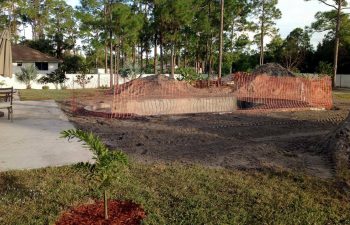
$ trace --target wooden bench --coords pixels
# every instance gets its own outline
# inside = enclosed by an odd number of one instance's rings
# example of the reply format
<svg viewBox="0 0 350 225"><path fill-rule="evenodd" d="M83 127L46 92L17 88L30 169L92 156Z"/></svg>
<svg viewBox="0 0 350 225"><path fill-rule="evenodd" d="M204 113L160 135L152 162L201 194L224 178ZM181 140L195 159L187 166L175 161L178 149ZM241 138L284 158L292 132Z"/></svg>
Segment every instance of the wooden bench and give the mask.
<svg viewBox="0 0 350 225"><path fill-rule="evenodd" d="M14 121L13 120L13 97L14 91L13 87L11 88L0 88L0 109L7 109L8 111L8 120Z"/></svg>

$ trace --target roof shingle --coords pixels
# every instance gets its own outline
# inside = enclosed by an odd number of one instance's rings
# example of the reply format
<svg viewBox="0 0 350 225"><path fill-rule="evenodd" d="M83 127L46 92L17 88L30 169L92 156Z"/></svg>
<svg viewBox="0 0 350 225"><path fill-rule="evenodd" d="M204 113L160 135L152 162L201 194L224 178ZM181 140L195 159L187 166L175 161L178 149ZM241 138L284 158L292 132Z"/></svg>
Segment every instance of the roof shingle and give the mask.
<svg viewBox="0 0 350 225"><path fill-rule="evenodd" d="M57 63L62 62L62 61L56 58L52 57L37 50L36 50L24 45L12 45L12 61L15 62L50 62Z"/></svg>

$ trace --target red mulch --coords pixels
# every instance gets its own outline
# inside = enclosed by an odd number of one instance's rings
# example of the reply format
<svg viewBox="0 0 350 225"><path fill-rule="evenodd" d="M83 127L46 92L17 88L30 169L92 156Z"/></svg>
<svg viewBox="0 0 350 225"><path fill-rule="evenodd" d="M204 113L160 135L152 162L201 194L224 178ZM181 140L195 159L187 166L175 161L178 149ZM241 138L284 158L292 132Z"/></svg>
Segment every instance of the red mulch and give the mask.
<svg viewBox="0 0 350 225"><path fill-rule="evenodd" d="M126 201L108 201L109 220L104 220L104 207L103 202L97 202L93 204L87 205L83 205L64 213L56 223L56 225L139 225L146 216L145 211L138 205L134 203Z"/></svg>

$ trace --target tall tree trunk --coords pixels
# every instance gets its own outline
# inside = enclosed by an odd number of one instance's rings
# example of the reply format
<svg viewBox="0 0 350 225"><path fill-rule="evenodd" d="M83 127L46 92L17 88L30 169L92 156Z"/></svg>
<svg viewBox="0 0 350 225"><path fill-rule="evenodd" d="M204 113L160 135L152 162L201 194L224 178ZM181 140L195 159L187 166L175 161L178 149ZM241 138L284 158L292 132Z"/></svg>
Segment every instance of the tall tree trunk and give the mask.
<svg viewBox="0 0 350 225"><path fill-rule="evenodd" d="M224 0L221 0L221 19L220 26L221 24L220 31L220 41L219 58L219 64L218 79L219 83L218 83L220 86L222 75L222 70L223 52L223 40L224 18Z"/></svg>
<svg viewBox="0 0 350 225"><path fill-rule="evenodd" d="M132 51L132 61L133 69L135 69L136 61L136 48L137 47L133 46Z"/></svg>
<svg viewBox="0 0 350 225"><path fill-rule="evenodd" d="M119 39L119 44L116 50L117 50L116 55L116 67L117 79L116 84L118 88L119 82L119 78L120 74L119 76L120 64L120 53L121 39Z"/></svg>
<svg viewBox="0 0 350 225"><path fill-rule="evenodd" d="M105 61L104 59L105 63L105 74L109 73L108 72L108 46L106 45L108 45L105 41L104 55Z"/></svg>
<svg viewBox="0 0 350 225"><path fill-rule="evenodd" d="M115 52L114 57L114 85L117 86L118 86L118 75L117 68L118 70L117 66L118 68L117 64L118 62L117 58L118 58L117 54L117 50L118 46L116 45L114 45Z"/></svg>
<svg viewBox="0 0 350 225"><path fill-rule="evenodd" d="M35 10L35 14L32 25L33 40L38 40L38 19L39 21L38 17L40 8L40 4L39 0L34 0L33 3L33 7Z"/></svg>
<svg viewBox="0 0 350 225"><path fill-rule="evenodd" d="M154 74L157 75L158 73L157 69L158 59L157 60L158 56L157 51L158 50L157 47L157 35L155 34L154 49Z"/></svg>
<svg viewBox="0 0 350 225"><path fill-rule="evenodd" d="M146 51L146 70L148 68L149 64L149 53L147 49Z"/></svg>
<svg viewBox="0 0 350 225"><path fill-rule="evenodd" d="M114 82L113 82L114 80L113 65L113 50L112 35L112 31L110 31L110 86L112 89Z"/></svg>
<svg viewBox="0 0 350 225"><path fill-rule="evenodd" d="M162 33L160 36L160 60L161 74L164 74L164 53L163 46Z"/></svg>
<svg viewBox="0 0 350 225"><path fill-rule="evenodd" d="M333 87L336 87L337 76L338 68L339 47L340 39L340 35L341 17L341 13L342 5L340 1L338 4L337 13L336 28L335 37L334 54L334 59L333 76Z"/></svg>
<svg viewBox="0 0 350 225"><path fill-rule="evenodd" d="M261 31L259 32L261 32L260 37L260 65L263 65L264 63L264 37L265 29L264 25L265 26L264 22L265 18L265 0L263 0L262 5L262 9L261 24L261 28L260 26Z"/></svg>
<svg viewBox="0 0 350 225"><path fill-rule="evenodd" d="M170 61L171 59L170 65L171 63L171 78L174 79L175 70L175 66L174 63L175 65L174 50L174 45L172 45L171 48L171 55L170 59L171 57Z"/></svg>
<svg viewBox="0 0 350 225"><path fill-rule="evenodd" d="M212 68L213 56L212 43L210 40L209 47L209 55L208 70L208 80L209 80L212 74Z"/></svg>

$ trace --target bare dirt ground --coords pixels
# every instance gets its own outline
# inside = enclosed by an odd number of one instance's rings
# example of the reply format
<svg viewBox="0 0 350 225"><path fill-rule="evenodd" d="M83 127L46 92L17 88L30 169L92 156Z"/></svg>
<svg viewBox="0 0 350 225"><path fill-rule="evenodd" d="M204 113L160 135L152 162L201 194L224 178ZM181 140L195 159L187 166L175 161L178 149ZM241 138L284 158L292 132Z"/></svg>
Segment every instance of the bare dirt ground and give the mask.
<svg viewBox="0 0 350 225"><path fill-rule="evenodd" d="M329 178L333 176L333 166L327 154L317 151L316 145L330 132L347 117L350 104L350 100L334 100L337 110L323 111L309 111L248 114L239 112L230 114L210 114L148 117L141 119L120 120L116 119L108 119L79 115L70 118L77 128L92 131L100 136L110 148L124 150L130 157L139 162L150 163L158 162L167 163L175 162L200 164L211 167L220 167L236 169L260 169L271 168L296 171L324 178Z"/></svg>

